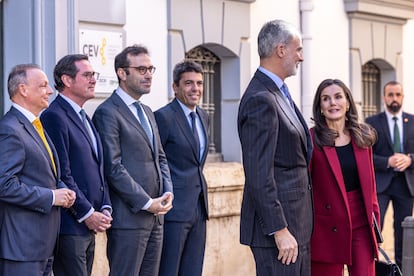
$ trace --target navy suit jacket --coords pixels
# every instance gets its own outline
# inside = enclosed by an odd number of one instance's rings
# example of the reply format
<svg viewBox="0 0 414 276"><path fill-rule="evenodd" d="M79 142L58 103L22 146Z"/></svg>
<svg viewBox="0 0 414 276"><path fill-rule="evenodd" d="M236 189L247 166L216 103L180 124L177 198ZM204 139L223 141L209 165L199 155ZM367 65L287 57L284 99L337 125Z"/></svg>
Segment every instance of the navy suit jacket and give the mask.
<svg viewBox="0 0 414 276"><path fill-rule="evenodd" d="M41 139L36 130L25 116L13 106L0 121L0 245L0 258L17 261L36 261L45 260L52 256L59 230L60 220L59 208L52 206L53 198L52 190L60 187L59 176L59 160L52 142L45 132L57 169L57 176L55 175L50 157Z"/></svg>
<svg viewBox="0 0 414 276"><path fill-rule="evenodd" d="M373 147L375 172L377 187L377 193L382 193L388 188L392 181L393 173L393 168L388 168L388 159L393 153L393 143L391 139L390 132L385 112L379 113L366 119L366 122L376 129L379 138ZM403 112L402 116L403 122L403 145L404 153L413 156L414 152L414 115ZM409 168L407 168L404 173L405 177L411 196L414 196L414 160Z"/></svg>
<svg viewBox="0 0 414 276"><path fill-rule="evenodd" d="M203 174L203 169L208 151L208 114L198 106L196 110L202 124L204 134L206 138L205 150L200 160L197 155L196 144L191 128L185 115L177 99L174 99L172 102L155 112L155 116L159 129L161 141L167 158L172 180L174 193L174 200L173 204L174 208L165 215L165 220L180 221L189 221L194 217L197 207L200 192L202 192L204 197L204 205L206 214L208 217L208 196L207 183Z"/></svg>
<svg viewBox="0 0 414 276"><path fill-rule="evenodd" d="M97 157L94 151L92 142L82 121L79 116L66 100L58 96L41 115L41 120L44 127L47 131L57 149L59 157L62 176L62 180L71 190L75 191L77 197L74 205L70 208L70 212L66 209L62 209L62 215L61 234L72 235L85 235L90 231L85 224L77 221L88 213L92 207L97 211L101 211L103 206L111 206L108 187L105 181L103 171L103 151L99 136L91 121L89 121L97 141L98 155Z"/></svg>
<svg viewBox="0 0 414 276"><path fill-rule="evenodd" d="M104 150L105 174L107 178L113 207L113 214L112 229L152 229L154 215L142 209L149 199L158 197L167 192L172 192L171 178L165 154L163 150L159 136L158 129L153 113L149 107L143 104L142 105L153 131L154 137L154 149L151 148L150 142L141 125L134 115L118 95L114 92L111 96L102 103L94 113L93 120L101 138ZM163 223L164 215L155 216L159 223Z"/></svg>
<svg viewBox="0 0 414 276"><path fill-rule="evenodd" d="M306 123L297 108L293 111L276 85L271 79L260 71L256 71L243 96L239 107L238 120L238 131L242 147L245 182L241 213L241 228L240 239L242 244L258 247L276 247L274 238L271 234L286 227L296 239L299 245L308 244L310 240L313 227L312 201L310 175L308 167L312 150L312 144Z"/></svg>

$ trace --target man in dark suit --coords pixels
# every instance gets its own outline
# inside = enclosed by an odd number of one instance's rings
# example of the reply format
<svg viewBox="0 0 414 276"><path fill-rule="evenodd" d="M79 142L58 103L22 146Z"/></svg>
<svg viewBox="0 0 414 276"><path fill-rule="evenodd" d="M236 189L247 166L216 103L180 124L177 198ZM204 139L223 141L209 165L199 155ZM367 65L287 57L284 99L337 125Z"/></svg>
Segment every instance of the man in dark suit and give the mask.
<svg viewBox="0 0 414 276"><path fill-rule="evenodd" d="M386 211L390 202L392 201L394 216L394 246L396 263L401 267L402 263L402 248L403 232L401 224L405 217L412 216L413 209L414 189L414 166L413 162L414 146L414 116L401 110L404 96L402 85L395 81L391 81L384 86L383 99L385 106L385 111L366 119L366 122L375 128L378 134L378 140L373 147L378 202L380 207L381 223L382 228Z"/></svg>
<svg viewBox="0 0 414 276"><path fill-rule="evenodd" d="M53 271L55 276L68 275L86 276L91 274L94 257L95 241L95 233L104 231L109 228L112 220L111 213L112 209L110 201L108 188L104 178L103 169L103 155L102 146L98 135L93 125L82 108L85 102L94 97L94 92L97 76L85 55L68 55L60 59L54 70L55 87L60 93L47 109L42 113L41 120L57 149L62 173L62 179L68 187L76 192L77 198L70 212L62 211L61 216L62 221L61 226L57 254L55 258Z"/></svg>
<svg viewBox="0 0 414 276"><path fill-rule="evenodd" d="M148 51L144 46L134 45L124 49L115 59L115 68L119 82L119 86L107 100L98 107L93 116L93 120L102 140L104 151L105 174L107 178L114 211L112 228L107 231L108 242L107 251L110 269L110 275L158 275L163 236L163 226L164 216L172 207L173 196L171 179L166 157L162 147L156 122L153 113L149 107L138 102L141 96L150 92L152 78L155 68L152 64Z"/></svg>
<svg viewBox="0 0 414 276"><path fill-rule="evenodd" d="M174 207L165 217L163 246L160 270L160 276L170 275L175 276L179 275L186 276L201 276L203 265L206 237L206 220L208 216L208 196L207 184L203 174L203 169L208 151L208 114L198 106L203 93L203 80L202 69L197 63L190 61L184 61L176 65L173 71L173 89L175 93L175 99L154 114L159 128L161 140L166 154L172 178L174 195Z"/></svg>
<svg viewBox="0 0 414 276"><path fill-rule="evenodd" d="M240 239L242 244L249 245L255 258L257 275L310 275L310 240L313 227L313 220L310 175L308 167L312 149L308 128L300 112L294 103L284 82L285 78L296 74L299 63L303 61L301 35L292 25L280 20L265 23L258 36L258 48L260 59L260 65L244 94L239 107L238 122L238 130L242 147L245 182L241 213L241 228Z"/></svg>
<svg viewBox="0 0 414 276"><path fill-rule="evenodd" d="M52 93L46 74L36 65L32 64L16 65L11 71L8 78L8 91L13 105L0 122L0 176L0 275L28 275L39 276L51 275L51 267L53 259L53 252L57 239L60 223L59 206L69 208L75 200L76 196L75 192L62 187L66 187L59 179L60 175L59 162L54 145L44 131L38 118L39 113L48 106L48 99Z"/></svg>

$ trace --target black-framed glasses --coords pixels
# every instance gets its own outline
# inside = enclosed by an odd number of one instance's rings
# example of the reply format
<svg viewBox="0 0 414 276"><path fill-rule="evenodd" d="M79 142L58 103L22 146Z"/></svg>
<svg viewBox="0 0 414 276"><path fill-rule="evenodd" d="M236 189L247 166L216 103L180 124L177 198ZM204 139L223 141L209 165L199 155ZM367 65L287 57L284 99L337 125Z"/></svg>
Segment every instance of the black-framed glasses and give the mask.
<svg viewBox="0 0 414 276"><path fill-rule="evenodd" d="M96 81L97 80L99 79L99 75L101 75L97 72L86 72L82 73L82 76L85 77L88 81L92 81L91 80L93 77Z"/></svg>
<svg viewBox="0 0 414 276"><path fill-rule="evenodd" d="M150 74L154 74L154 73L156 69L156 67L152 66L147 67L143 66L127 66L122 68L132 68L138 71L140 73L138 74L145 75L148 71Z"/></svg>

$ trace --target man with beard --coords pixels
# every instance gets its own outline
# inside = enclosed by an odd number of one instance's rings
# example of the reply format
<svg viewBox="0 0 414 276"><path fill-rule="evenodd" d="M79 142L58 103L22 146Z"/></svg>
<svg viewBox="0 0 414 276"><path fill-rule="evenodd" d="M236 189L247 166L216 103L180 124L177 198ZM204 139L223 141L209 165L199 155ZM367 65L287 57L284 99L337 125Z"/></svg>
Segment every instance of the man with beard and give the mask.
<svg viewBox="0 0 414 276"><path fill-rule="evenodd" d="M402 244L403 234L401 223L405 217L412 215L414 190L414 166L413 162L414 146L414 115L412 115L401 111L404 96L402 86L399 82L391 81L384 85L383 99L385 106L385 111L366 119L366 122L373 126L376 130L378 134L378 140L373 148L378 200L381 217L381 228L382 228L385 215L388 205L392 201L394 216L394 237L395 259L397 264L401 267L402 259Z"/></svg>

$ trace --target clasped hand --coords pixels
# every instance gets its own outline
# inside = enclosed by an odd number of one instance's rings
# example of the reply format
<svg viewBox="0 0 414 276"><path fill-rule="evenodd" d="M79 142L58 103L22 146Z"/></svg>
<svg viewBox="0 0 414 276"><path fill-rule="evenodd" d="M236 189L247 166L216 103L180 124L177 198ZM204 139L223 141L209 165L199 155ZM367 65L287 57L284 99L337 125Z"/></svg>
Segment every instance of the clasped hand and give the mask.
<svg viewBox="0 0 414 276"><path fill-rule="evenodd" d="M146 210L156 215L163 215L167 213L173 207L172 203L173 199L173 194L169 192L165 192L161 197L155 198L154 198L152 203L148 210Z"/></svg>

